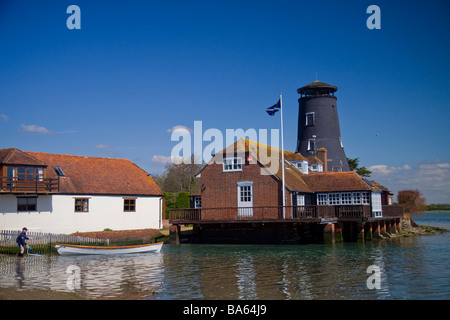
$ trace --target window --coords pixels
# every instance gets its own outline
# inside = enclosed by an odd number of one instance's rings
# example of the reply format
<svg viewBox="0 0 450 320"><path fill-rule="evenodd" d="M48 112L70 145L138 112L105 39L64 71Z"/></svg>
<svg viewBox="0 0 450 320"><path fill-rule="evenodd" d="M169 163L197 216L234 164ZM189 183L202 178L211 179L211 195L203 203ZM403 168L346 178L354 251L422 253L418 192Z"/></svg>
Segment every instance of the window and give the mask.
<svg viewBox="0 0 450 320"><path fill-rule="evenodd" d="M303 160L301 161L293 162L291 163L299 169L299 171L300 171L305 174L308 174L308 162L307 160Z"/></svg>
<svg viewBox="0 0 450 320"><path fill-rule="evenodd" d="M26 197L22 198L17 198L17 211L37 211L37 198L33 197Z"/></svg>
<svg viewBox="0 0 450 320"><path fill-rule="evenodd" d="M352 204L352 194L349 192L343 192L345 193L341 193L341 204L345 205L346 204Z"/></svg>
<svg viewBox="0 0 450 320"><path fill-rule="evenodd" d="M372 192L371 194L372 206L372 216L375 217L382 217L382 210L381 193L376 192Z"/></svg>
<svg viewBox="0 0 450 320"><path fill-rule="evenodd" d="M74 211L77 212L89 212L89 199L87 198L75 198L75 207Z"/></svg>
<svg viewBox="0 0 450 320"><path fill-rule="evenodd" d="M241 171L242 169L242 158L236 157L234 158L224 158L223 163L223 171Z"/></svg>
<svg viewBox="0 0 450 320"><path fill-rule="evenodd" d="M353 192L352 195L352 203L355 204L361 204L361 196L360 192Z"/></svg>
<svg viewBox="0 0 450 320"><path fill-rule="evenodd" d="M251 202L252 200L252 186L240 186L240 202Z"/></svg>
<svg viewBox="0 0 450 320"><path fill-rule="evenodd" d="M195 196L194 199L194 208L201 208L201 197L199 196Z"/></svg>
<svg viewBox="0 0 450 320"><path fill-rule="evenodd" d="M333 166L332 169L332 171L337 171L342 172L342 167L338 166Z"/></svg>
<svg viewBox="0 0 450 320"><path fill-rule="evenodd" d="M316 148L315 139L309 139L308 142L308 147L307 151L316 151Z"/></svg>
<svg viewBox="0 0 450 320"><path fill-rule="evenodd" d="M361 192L361 194L362 204L367 205L371 204L370 203L370 197L369 192Z"/></svg>
<svg viewBox="0 0 450 320"><path fill-rule="evenodd" d="M309 164L309 169L314 172L323 172L323 165L321 164L311 164L310 166Z"/></svg>
<svg viewBox="0 0 450 320"><path fill-rule="evenodd" d="M43 181L43 168L39 167L8 167L7 172L8 177L12 178L17 177L18 182L19 181Z"/></svg>
<svg viewBox="0 0 450 320"><path fill-rule="evenodd" d="M328 196L329 195L321 193L323 194L317 194L317 204L320 205L328 205Z"/></svg>
<svg viewBox="0 0 450 320"><path fill-rule="evenodd" d="M311 126L315 125L315 113L313 112L309 112L311 113L306 113L306 121L305 125L307 126Z"/></svg>
<svg viewBox="0 0 450 320"><path fill-rule="evenodd" d="M297 194L296 199L296 205L299 206L304 206L305 204L305 195L303 195Z"/></svg>
<svg viewBox="0 0 450 320"><path fill-rule="evenodd" d="M124 199L124 212L135 212L136 210L136 200L135 198L131 198L129 199Z"/></svg>
<svg viewBox="0 0 450 320"><path fill-rule="evenodd" d="M329 205L339 205L340 203L340 194L338 193L330 193L329 196Z"/></svg>
<svg viewBox="0 0 450 320"><path fill-rule="evenodd" d="M57 174L58 176L65 177L65 173L63 171L60 167L53 167L53 168Z"/></svg>

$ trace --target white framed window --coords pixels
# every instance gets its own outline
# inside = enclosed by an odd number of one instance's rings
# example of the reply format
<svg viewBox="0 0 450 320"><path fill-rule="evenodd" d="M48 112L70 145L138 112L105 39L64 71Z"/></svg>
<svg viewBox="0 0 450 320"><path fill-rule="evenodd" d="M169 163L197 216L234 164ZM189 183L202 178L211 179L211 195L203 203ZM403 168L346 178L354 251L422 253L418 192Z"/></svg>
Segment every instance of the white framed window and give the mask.
<svg viewBox="0 0 450 320"><path fill-rule="evenodd" d="M359 192L353 192L352 195L352 203L355 204L361 204L361 193Z"/></svg>
<svg viewBox="0 0 450 320"><path fill-rule="evenodd" d="M238 157L234 157L232 158L224 158L223 163L223 170L224 172L235 171L242 171L242 158Z"/></svg>
<svg viewBox="0 0 450 320"><path fill-rule="evenodd" d="M314 112L310 112L305 114L306 118L305 125L307 126L311 126L315 125L315 114Z"/></svg>
<svg viewBox="0 0 450 320"><path fill-rule="evenodd" d="M350 192L344 192L342 193L341 194L341 204L345 205L352 204L352 193Z"/></svg>
<svg viewBox="0 0 450 320"><path fill-rule="evenodd" d="M370 196L369 192L361 192L361 203L364 205L369 205L370 203Z"/></svg>
<svg viewBox="0 0 450 320"><path fill-rule="evenodd" d="M247 202L251 202L252 200L252 186L248 185L250 186L241 186L240 189L240 200L238 200L242 203Z"/></svg>
<svg viewBox="0 0 450 320"><path fill-rule="evenodd" d="M195 196L194 199L194 208L201 208L201 197L199 196Z"/></svg>
<svg viewBox="0 0 450 320"><path fill-rule="evenodd" d="M328 195L329 201L329 205L339 205L340 203L340 194L338 193L331 193Z"/></svg>
<svg viewBox="0 0 450 320"><path fill-rule="evenodd" d="M320 193L318 194L317 195L317 204L320 205L328 205L328 194L324 193Z"/></svg>
<svg viewBox="0 0 450 320"><path fill-rule="evenodd" d="M294 166L298 168L299 171L305 174L308 174L308 161L306 160L303 160L299 161L293 161L291 162Z"/></svg>
<svg viewBox="0 0 450 320"><path fill-rule="evenodd" d="M303 195L297 194L296 198L296 202L297 206L304 206L305 204L305 195Z"/></svg>
<svg viewBox="0 0 450 320"><path fill-rule="evenodd" d="M309 169L314 172L323 172L323 165L321 164L311 164L310 166L309 164Z"/></svg>
<svg viewBox="0 0 450 320"><path fill-rule="evenodd" d="M381 193L377 192L373 192L371 193L372 207L372 216L375 217L382 217L382 210Z"/></svg>

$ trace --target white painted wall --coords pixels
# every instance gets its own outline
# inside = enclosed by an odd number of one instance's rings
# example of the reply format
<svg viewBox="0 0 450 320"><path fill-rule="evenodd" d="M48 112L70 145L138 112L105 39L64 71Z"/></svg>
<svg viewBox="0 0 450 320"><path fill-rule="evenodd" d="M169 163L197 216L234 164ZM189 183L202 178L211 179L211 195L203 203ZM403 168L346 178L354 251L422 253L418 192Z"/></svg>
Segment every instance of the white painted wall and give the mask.
<svg viewBox="0 0 450 320"><path fill-rule="evenodd" d="M13 195L7 195L0 195L0 229L17 230L27 227L31 231L36 231L68 234L76 232L101 231L107 228L114 230L122 230L145 229L149 228L158 229L162 228L161 212L162 208L162 197L136 197L136 212L123 212L123 196L84 196L62 195L39 195L37 202L37 211L27 212L17 212L17 198ZM74 212L74 202L77 197L89 198L89 212Z"/></svg>

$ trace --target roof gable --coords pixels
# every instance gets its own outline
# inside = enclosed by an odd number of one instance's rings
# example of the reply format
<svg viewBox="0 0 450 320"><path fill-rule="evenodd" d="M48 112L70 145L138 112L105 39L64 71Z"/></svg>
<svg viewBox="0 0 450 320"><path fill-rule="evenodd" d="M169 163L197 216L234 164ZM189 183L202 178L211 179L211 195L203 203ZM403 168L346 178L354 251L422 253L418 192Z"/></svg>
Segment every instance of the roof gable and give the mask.
<svg viewBox="0 0 450 320"><path fill-rule="evenodd" d="M0 164L15 165L19 165L40 166L46 166L46 164L31 155L16 148L10 148L6 149L0 149Z"/></svg>
<svg viewBox="0 0 450 320"><path fill-rule="evenodd" d="M278 180L282 180L281 153L281 149L275 148L247 139L241 139L219 152L211 159L209 163L222 161L222 157L233 156L234 154L247 153L256 159L261 166L266 170L268 174L273 176ZM306 183L301 172L286 160L287 157L291 158L296 157L300 159L307 159L299 154L295 154L292 152L284 150L285 160L285 186L292 191L313 192ZM273 161L276 161L276 165L273 165Z"/></svg>

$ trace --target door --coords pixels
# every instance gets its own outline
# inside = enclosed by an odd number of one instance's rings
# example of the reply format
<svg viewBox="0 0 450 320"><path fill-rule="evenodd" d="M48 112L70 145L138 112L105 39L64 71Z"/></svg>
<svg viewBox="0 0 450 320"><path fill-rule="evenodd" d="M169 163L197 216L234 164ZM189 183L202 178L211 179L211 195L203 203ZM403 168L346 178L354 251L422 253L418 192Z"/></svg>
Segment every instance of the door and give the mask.
<svg viewBox="0 0 450 320"><path fill-rule="evenodd" d="M296 207L293 208L293 214L294 218L299 218L304 216L305 210L305 195L297 194L296 197Z"/></svg>
<svg viewBox="0 0 450 320"><path fill-rule="evenodd" d="M238 185L238 216L241 217L252 217L253 215L253 183L249 181L245 181L243 182L239 182Z"/></svg>

